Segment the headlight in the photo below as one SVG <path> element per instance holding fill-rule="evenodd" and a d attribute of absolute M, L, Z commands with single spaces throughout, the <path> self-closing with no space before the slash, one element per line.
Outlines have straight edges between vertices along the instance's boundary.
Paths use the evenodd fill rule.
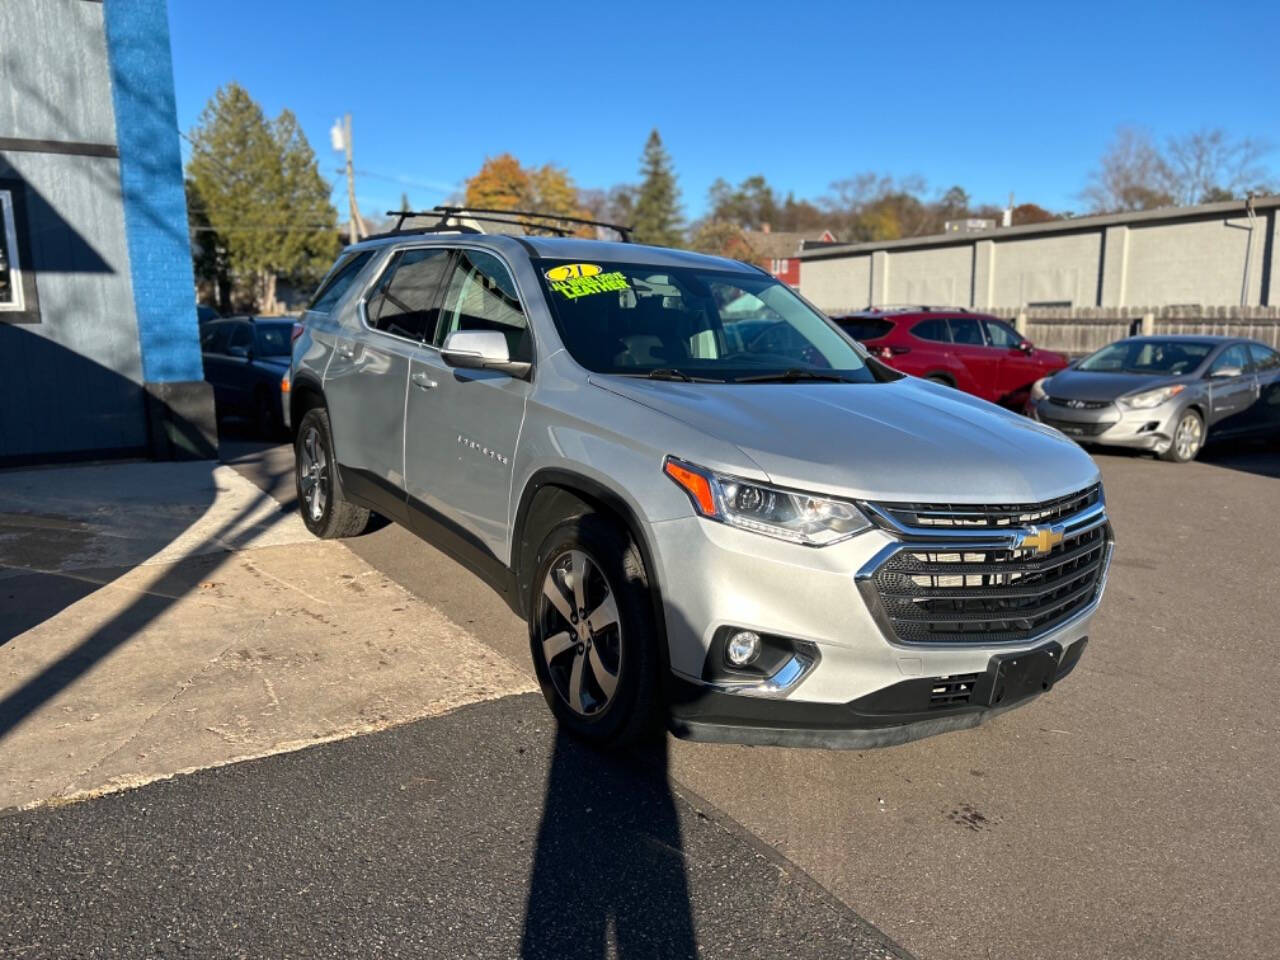
<path fill-rule="evenodd" d="M 1132 409 L 1150 409 L 1160 405 L 1183 391 L 1185 387 L 1182 383 L 1169 386 L 1157 388 L 1118 398 L 1119 404 Z"/>
<path fill-rule="evenodd" d="M 664 472 L 687 493 L 698 513 L 702 516 L 769 536 L 810 546 L 824 546 L 844 540 L 870 528 L 871 524 L 852 502 L 819 495 L 787 490 L 750 480 L 715 473 L 668 456 L 664 463 Z"/>
<path fill-rule="evenodd" d="M 1030 389 L 1030 400 L 1035 403 L 1043 399 L 1046 395 L 1044 388 L 1045 381 L 1049 378 L 1041 378 L 1033 383 Z"/>

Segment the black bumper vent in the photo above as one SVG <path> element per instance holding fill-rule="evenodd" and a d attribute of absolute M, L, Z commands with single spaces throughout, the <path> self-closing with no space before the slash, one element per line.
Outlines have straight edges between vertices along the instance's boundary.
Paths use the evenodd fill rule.
<path fill-rule="evenodd" d="M 930 693 L 929 710 L 967 705 L 971 702 L 979 674 L 972 673 L 934 678 Z"/>
<path fill-rule="evenodd" d="M 1097 436 L 1114 426 L 1116 422 L 1092 422 L 1070 421 L 1047 418 L 1042 416 L 1041 422 L 1072 436 Z"/>

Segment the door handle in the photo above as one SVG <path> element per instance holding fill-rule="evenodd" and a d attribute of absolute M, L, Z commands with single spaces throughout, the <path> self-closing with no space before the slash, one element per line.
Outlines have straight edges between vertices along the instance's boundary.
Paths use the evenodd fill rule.
<path fill-rule="evenodd" d="M 414 385 L 424 390 L 434 389 L 437 385 L 436 381 L 432 380 L 426 373 L 419 372 L 412 375 L 411 379 Z"/>

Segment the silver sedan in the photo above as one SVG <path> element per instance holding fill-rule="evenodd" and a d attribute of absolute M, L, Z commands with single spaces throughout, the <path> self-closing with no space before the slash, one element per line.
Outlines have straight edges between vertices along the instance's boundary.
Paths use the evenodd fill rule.
<path fill-rule="evenodd" d="M 1182 335 L 1178 336 L 1133 337 L 1113 343 L 1032 386 L 1028 414 L 1082 443 L 1127 447 L 1151 451 L 1164 459 L 1180 462 L 1193 461 L 1209 438 L 1248 435 L 1280 436 L 1280 353 L 1260 342 L 1227 337 Z"/>

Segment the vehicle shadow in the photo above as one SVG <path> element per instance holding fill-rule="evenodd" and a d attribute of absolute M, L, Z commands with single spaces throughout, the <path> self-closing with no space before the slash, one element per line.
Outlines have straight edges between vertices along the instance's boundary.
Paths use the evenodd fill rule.
<path fill-rule="evenodd" d="M 665 732 L 640 747 L 623 754 L 604 754 L 581 743 L 560 729 L 557 733 L 546 784 L 546 793 L 533 864 L 520 955 L 524 958 L 587 960 L 609 956 L 681 958 L 697 954 L 680 826 L 667 775 L 668 746 Z"/>
<path fill-rule="evenodd" d="M 1204 447 L 1197 458 L 1197 462 L 1216 467 L 1280 480 L 1280 438 L 1274 439 L 1233 439 L 1216 441 L 1212 440 Z M 1116 447 L 1105 447 L 1094 446 L 1086 448 L 1091 456 L 1119 459 L 1155 459 L 1154 455 L 1147 452 Z"/>

